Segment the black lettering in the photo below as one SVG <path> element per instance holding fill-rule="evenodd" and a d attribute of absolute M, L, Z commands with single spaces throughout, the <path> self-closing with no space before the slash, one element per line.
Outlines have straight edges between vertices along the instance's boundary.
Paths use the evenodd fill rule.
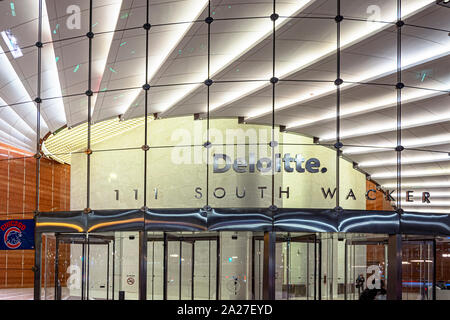
<path fill-rule="evenodd" d="M 422 195 L 422 203 L 430 203 L 429 197 L 430 199 L 430 193 L 428 192 L 423 192 Z"/>
<path fill-rule="evenodd" d="M 389 190 L 386 190 L 386 200 L 389 201 L 394 201 L 396 200 L 392 197 L 392 193 L 396 190 L 392 190 L 390 193 Z"/>
<path fill-rule="evenodd" d="M 197 187 L 196 189 L 195 187 L 195 191 L 197 194 L 195 196 L 196 199 L 201 199 L 202 197 L 202 192 L 201 194 L 202 189 L 201 187 Z"/>
<path fill-rule="evenodd" d="M 346 198 L 347 201 L 351 196 L 355 201 L 356 199 L 356 198 L 352 189 L 350 189 L 350 191 Z"/>
<path fill-rule="evenodd" d="M 406 194 L 406 202 L 413 202 L 413 194 L 412 196 L 413 191 L 407 191 Z"/>
<path fill-rule="evenodd" d="M 374 189 L 369 189 L 366 194 L 366 199 L 368 200 L 372 200 L 370 201 L 376 200 L 376 190 Z M 374 192 L 375 194 L 375 198 L 371 198 L 369 195 L 370 192 Z"/>
<path fill-rule="evenodd" d="M 263 190 L 268 188 L 264 186 L 262 187 L 258 187 L 259 190 L 261 190 L 261 198 L 263 198 Z"/>
<path fill-rule="evenodd" d="M 217 187 L 217 189 L 216 187 L 213 193 L 215 197 L 219 199 L 223 198 L 226 194 L 226 193 L 225 189 L 221 187 Z M 221 190 L 223 194 L 220 196 L 217 195 L 217 191 L 220 190 Z"/>
<path fill-rule="evenodd" d="M 239 198 L 244 198 L 246 193 L 245 190 L 245 189 L 244 187 L 243 193 L 240 197 L 238 190 L 238 187 L 236 187 L 236 197 Z"/>
<path fill-rule="evenodd" d="M 327 199 L 328 195 L 330 195 L 330 197 L 332 200 L 336 192 L 336 187 L 333 192 L 332 194 L 330 189 L 329 187 L 326 193 L 325 192 L 324 188 L 321 188 L 324 198 Z"/>
<path fill-rule="evenodd" d="M 287 199 L 289 199 L 289 188 L 288 186 L 286 191 L 282 191 L 282 189 L 280 186 L 279 191 L 279 198 L 282 198 L 282 194 L 285 193 L 287 195 Z"/>

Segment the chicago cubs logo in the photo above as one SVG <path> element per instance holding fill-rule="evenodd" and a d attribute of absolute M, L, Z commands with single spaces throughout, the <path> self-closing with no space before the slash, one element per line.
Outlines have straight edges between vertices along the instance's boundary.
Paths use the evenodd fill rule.
<path fill-rule="evenodd" d="M 26 229 L 26 225 L 19 221 L 15 220 L 8 220 L 0 226 L 0 231 L 4 232 L 3 237 L 3 241 L 5 245 L 8 249 L 15 249 L 19 248 L 22 244 L 22 239 L 24 236 L 23 231 Z"/>
<path fill-rule="evenodd" d="M 11 227 L 6 230 L 6 231 L 4 235 L 4 242 L 7 247 L 11 249 L 17 249 L 22 243 L 22 239 L 21 241 L 22 235 L 22 231 L 17 227 Z"/>

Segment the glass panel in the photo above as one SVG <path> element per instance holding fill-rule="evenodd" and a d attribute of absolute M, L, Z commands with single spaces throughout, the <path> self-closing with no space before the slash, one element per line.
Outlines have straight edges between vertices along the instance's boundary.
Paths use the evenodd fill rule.
<path fill-rule="evenodd" d="M 437 239 L 436 248 L 436 300 L 450 300 L 450 267 L 449 269 L 450 251 L 449 238 L 443 238 Z"/>
<path fill-rule="evenodd" d="M 346 287 L 346 294 L 347 300 L 386 300 L 386 290 L 388 285 L 387 266 L 387 236 L 383 235 L 355 234 L 348 234 L 345 241 L 346 263 L 345 267 Z"/>
<path fill-rule="evenodd" d="M 275 283 L 276 289 L 276 299 L 299 300 L 313 300 L 317 299 L 319 258 L 318 242 L 315 234 L 295 233 L 277 233 L 276 254 L 276 279 Z"/>
<path fill-rule="evenodd" d="M 259 235 L 256 232 L 253 238 L 253 254 L 254 252 L 253 261 L 252 279 L 253 287 L 253 293 L 252 300 L 263 300 L 263 279 L 264 257 L 264 244 L 263 235 Z"/>
<path fill-rule="evenodd" d="M 41 293 L 41 300 L 55 300 L 56 297 L 55 292 L 56 288 L 55 281 L 55 273 L 56 251 L 56 239 L 54 234 L 46 233 L 41 236 L 42 245 L 41 250 L 42 257 L 41 266 L 41 284 L 42 288 Z"/>
<path fill-rule="evenodd" d="M 91 159 L 91 209 L 136 209 L 143 207 L 143 187 L 144 181 L 143 177 L 144 161 L 143 151 L 140 149 L 135 150 L 99 151 L 93 153 Z M 71 200 L 76 202 L 76 197 Z"/>
<path fill-rule="evenodd" d="M 433 300 L 433 263 L 435 263 L 433 257 L 433 245 L 432 241 L 421 241 L 407 240 L 402 242 L 402 280 L 403 284 L 402 297 L 403 300 Z"/>
<path fill-rule="evenodd" d="M 81 234 L 72 235 L 66 234 L 56 236 L 58 252 L 57 259 L 55 262 L 55 269 L 57 284 L 55 291 L 56 295 L 56 300 L 79 300 L 83 299 L 82 294 L 86 294 L 86 290 L 83 291 L 82 287 L 83 283 L 83 271 L 86 272 L 83 266 L 85 259 L 83 255 L 86 253 L 85 237 Z"/>
<path fill-rule="evenodd" d="M 203 240 L 199 239 L 194 240 L 195 249 L 194 270 L 194 299 L 201 300 L 210 300 L 215 299 L 216 293 L 216 285 L 217 245 L 217 240 Z"/>
<path fill-rule="evenodd" d="M 163 300 L 164 280 L 164 248 L 163 233 L 154 232 L 148 233 L 147 254 L 147 300 Z"/>
<path fill-rule="evenodd" d="M 203 208 L 206 203 L 206 157 L 207 149 L 203 146 L 206 128 L 205 121 L 193 121 L 191 117 L 174 118 L 152 121 L 149 130 L 149 141 L 150 149 L 148 153 L 147 180 L 147 197 L 152 208 Z"/>
<path fill-rule="evenodd" d="M 315 292 L 314 285 L 315 287 L 315 275 L 317 267 L 315 263 L 316 259 L 315 248 L 315 235 L 312 237 L 307 237 L 300 235 L 291 235 L 289 267 L 289 299 L 313 300 Z"/>
<path fill-rule="evenodd" d="M 110 267 L 113 268 L 114 279 L 110 285 L 114 295 L 114 300 L 122 299 L 122 295 L 125 300 L 138 300 L 139 284 L 139 232 L 129 232 L 114 232 L 113 248 L 115 248 L 113 256 L 113 263 L 110 262 Z"/>
<path fill-rule="evenodd" d="M 220 289 L 221 287 L 220 299 L 225 300 L 244 300 L 251 299 L 251 284 L 248 280 L 248 275 L 251 271 L 251 256 L 249 255 L 252 237 L 252 232 L 220 232 L 221 254 L 220 253 L 221 272 L 221 280 Z"/>
<path fill-rule="evenodd" d="M 180 298 L 181 280 L 180 276 L 181 270 L 180 266 L 181 262 L 180 250 L 181 246 L 179 241 L 168 241 L 168 256 L 167 277 L 168 281 L 167 286 L 167 300 L 179 300 Z"/>
<path fill-rule="evenodd" d="M 89 238 L 88 242 L 89 248 L 87 257 L 89 262 L 88 277 L 88 299 L 93 300 L 108 300 L 112 299 L 112 289 L 114 286 L 113 282 L 114 246 L 113 244 L 114 240 L 114 233 L 108 234 L 89 234 Z"/>

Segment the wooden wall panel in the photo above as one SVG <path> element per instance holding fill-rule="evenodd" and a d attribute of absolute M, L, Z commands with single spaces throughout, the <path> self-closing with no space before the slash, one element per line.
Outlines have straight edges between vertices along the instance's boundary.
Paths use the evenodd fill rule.
<path fill-rule="evenodd" d="M 0 148 L 0 219 L 5 218 L 4 216 L 7 212 L 8 187 L 8 173 L 9 161 L 7 160 L 9 157 L 9 151 L 4 149 Z"/>
<path fill-rule="evenodd" d="M 390 202 L 386 200 L 386 197 L 383 191 L 379 190 L 378 191 L 374 182 L 367 180 L 366 181 L 366 191 L 368 191 L 372 189 L 377 190 L 375 194 L 374 192 L 370 192 L 370 197 L 374 198 L 375 196 L 376 200 L 366 200 L 366 210 L 383 210 L 388 211 L 393 210 L 393 208 Z"/>
<path fill-rule="evenodd" d="M 27 157 L 24 162 L 25 166 L 25 198 L 24 209 L 25 213 L 34 213 L 36 206 L 36 159 L 32 157 Z M 34 216 L 31 214 L 30 219 Z"/>
<path fill-rule="evenodd" d="M 36 203 L 36 160 L 32 154 L 0 143 L 0 219 L 33 219 Z M 49 159 L 41 158 L 40 185 L 40 211 L 70 211 L 70 165 L 61 164 Z M 0 288 L 20 288 L 24 287 L 31 288 L 34 284 L 34 274 L 32 270 L 34 263 L 34 250 L 21 250 L 19 251 L 0 251 Z M 70 260 L 70 248 L 67 254 L 66 247 L 62 258 Z"/>
<path fill-rule="evenodd" d="M 51 212 L 53 207 L 52 198 L 53 176 L 53 168 L 52 161 L 45 159 L 41 159 L 40 166 L 40 198 L 39 196 L 40 204 L 40 211 L 47 212 Z"/>
<path fill-rule="evenodd" d="M 14 214 L 23 212 L 24 196 L 25 171 L 24 160 L 24 156 L 15 152 L 10 152 L 9 169 L 9 176 L 8 207 L 8 216 L 10 213 Z M 15 216 L 14 219 L 18 219 Z"/>

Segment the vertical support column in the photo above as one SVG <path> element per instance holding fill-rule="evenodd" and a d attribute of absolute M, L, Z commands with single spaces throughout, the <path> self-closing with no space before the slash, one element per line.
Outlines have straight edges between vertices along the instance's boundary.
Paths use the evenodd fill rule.
<path fill-rule="evenodd" d="M 59 270 L 59 239 L 58 235 L 56 235 L 55 256 L 54 279 L 54 286 L 55 284 L 54 293 L 54 300 L 59 300 L 62 298 L 58 296 L 59 284 L 59 280 L 58 282 L 59 274 L 58 276 Z"/>
<path fill-rule="evenodd" d="M 340 158 L 342 154 L 342 150 L 343 144 L 340 135 L 341 131 L 340 127 L 341 123 L 340 115 L 341 111 L 341 94 L 340 85 L 344 82 L 341 78 L 341 49 L 340 47 L 341 43 L 340 39 L 341 35 L 341 23 L 344 18 L 341 14 L 341 5 L 340 0 L 337 0 L 337 6 L 336 4 L 337 13 L 335 18 L 336 26 L 336 78 L 334 82 L 336 89 L 336 142 L 334 146 L 336 150 L 336 190 L 335 209 L 338 214 L 341 210 L 340 203 Z M 334 279 L 333 273 L 329 278 Z M 332 288 L 333 281 L 331 281 L 331 290 Z M 333 296 L 331 293 L 331 300 Z"/>
<path fill-rule="evenodd" d="M 85 235 L 83 239 L 84 241 L 82 247 L 82 272 L 81 281 L 82 279 L 81 288 L 81 300 L 84 300 L 85 295 L 86 281 L 86 261 L 85 257 L 86 247 L 86 237 Z"/>
<path fill-rule="evenodd" d="M 208 3 L 208 15 L 204 22 L 207 23 L 207 79 L 203 82 L 207 87 L 206 105 L 207 109 L 206 113 L 207 117 L 206 140 L 207 140 L 203 145 L 206 149 L 206 167 L 205 165 L 206 173 L 206 204 L 204 208 L 207 212 L 210 208 L 209 203 L 209 172 L 210 150 L 211 145 L 210 138 L 210 87 L 213 83 L 213 80 L 211 78 L 211 24 L 214 20 L 211 15 L 211 1 L 209 0 Z"/>
<path fill-rule="evenodd" d="M 40 300 L 41 298 L 41 269 L 42 271 L 41 262 L 42 240 L 42 236 L 40 233 L 36 232 L 35 233 L 35 261 L 33 269 L 34 273 L 34 300 Z"/>
<path fill-rule="evenodd" d="M 402 82 L 402 34 L 401 29 L 404 23 L 401 19 L 402 18 L 401 7 L 401 0 L 397 0 L 397 20 L 396 24 L 397 28 L 397 71 L 396 69 L 397 81 L 395 87 L 397 91 L 397 100 L 396 104 L 397 120 L 396 129 L 397 141 L 397 145 L 395 149 L 397 157 L 397 174 L 396 178 L 397 190 L 397 197 L 396 202 L 397 212 L 400 216 L 403 213 L 401 199 L 401 192 L 402 188 L 401 183 L 402 179 L 401 175 L 402 169 L 401 156 L 401 152 L 405 149 L 402 145 L 402 89 L 404 88 L 404 84 Z"/>
<path fill-rule="evenodd" d="M 36 152 L 35 156 L 36 162 L 36 189 L 35 193 L 36 197 L 34 218 L 35 223 L 39 215 L 40 205 L 39 199 L 40 197 L 40 166 L 41 150 L 40 127 L 40 110 L 42 101 L 40 97 L 41 91 L 41 50 L 43 45 L 42 42 L 42 0 L 39 0 L 38 27 L 38 40 L 35 45 L 36 45 L 38 53 L 37 87 L 37 96 L 35 100 L 37 109 L 36 118 Z M 35 265 L 33 269 L 34 273 L 34 300 L 40 300 L 41 290 L 41 234 L 35 231 Z"/>
<path fill-rule="evenodd" d="M 113 241 L 112 258 L 113 258 L 112 273 L 112 300 L 115 300 L 115 266 L 115 254 L 116 256 L 115 247 L 115 238 Z"/>
<path fill-rule="evenodd" d="M 168 243 L 167 234 L 168 233 L 164 232 L 163 241 L 163 260 L 163 300 L 167 300 L 167 293 L 168 275 L 168 269 L 167 271 L 168 265 Z"/>
<path fill-rule="evenodd" d="M 146 300 L 147 298 L 147 234 L 145 226 L 145 222 L 147 210 L 147 178 L 148 152 L 150 148 L 148 144 L 148 94 L 150 87 L 148 74 L 149 46 L 149 31 L 151 27 L 149 20 L 149 0 L 146 0 L 146 22 L 143 26 L 146 33 L 145 50 L 145 83 L 143 86 L 145 102 L 144 103 L 145 112 L 144 137 L 144 145 L 141 147 L 144 152 L 144 179 L 143 183 L 144 187 L 144 198 L 142 211 L 143 213 L 143 220 L 142 231 L 140 231 L 139 236 L 140 241 L 139 244 L 139 300 Z"/>
<path fill-rule="evenodd" d="M 432 285 L 432 296 L 433 294 L 432 300 L 436 300 L 436 273 L 437 269 L 436 262 L 437 255 L 436 248 L 436 239 L 433 239 L 432 247 L 433 261 L 432 266 L 433 264 L 433 271 L 432 269 L 433 274 Z"/>
<path fill-rule="evenodd" d="M 217 237 L 216 252 L 216 300 L 219 300 L 220 298 L 220 286 L 221 274 L 220 270 L 221 264 L 220 252 L 221 245 L 220 236 L 218 233 Z"/>
<path fill-rule="evenodd" d="M 400 234 L 394 234 L 389 236 L 388 243 L 388 272 L 389 276 L 387 286 L 387 300 L 402 300 L 402 239 Z"/>
<path fill-rule="evenodd" d="M 271 231 L 269 232 L 264 232 L 264 258 L 263 281 L 263 300 L 275 300 L 275 255 L 276 233 Z"/>
<path fill-rule="evenodd" d="M 106 300 L 109 300 L 109 281 L 110 271 L 109 273 L 110 267 L 110 244 L 108 241 L 107 248 L 107 274 L 106 295 Z"/>
<path fill-rule="evenodd" d="M 344 300 L 347 300 L 348 282 L 348 246 L 347 239 L 345 239 L 344 246 L 345 250 L 344 255 L 345 255 L 344 260 L 344 265 L 345 263 L 344 270 Z"/>
<path fill-rule="evenodd" d="M 318 300 L 322 300 L 322 282 L 321 284 L 322 278 L 322 239 L 319 239 L 318 244 L 319 244 L 318 249 L 318 279 L 317 277 L 318 285 Z"/>
<path fill-rule="evenodd" d="M 147 296 L 147 240 L 147 233 L 144 231 L 140 231 L 139 234 L 139 300 L 146 300 Z"/>
<path fill-rule="evenodd" d="M 194 300 L 195 292 L 195 286 L 194 288 L 195 282 L 195 244 L 195 240 L 191 242 L 192 246 L 192 250 L 191 257 L 192 260 L 191 267 L 192 278 L 191 283 L 191 300 Z"/>

